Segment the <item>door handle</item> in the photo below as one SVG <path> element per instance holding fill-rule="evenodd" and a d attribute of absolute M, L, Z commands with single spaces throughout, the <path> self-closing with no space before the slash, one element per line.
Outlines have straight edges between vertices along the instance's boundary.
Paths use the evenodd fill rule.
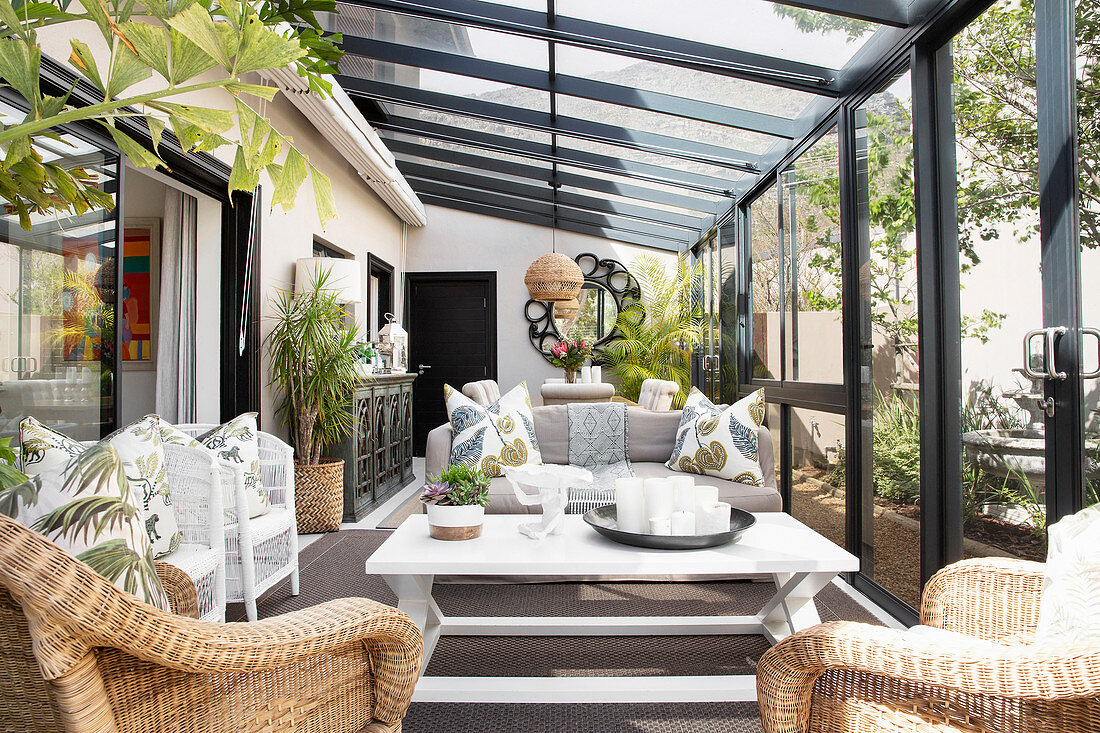
<path fill-rule="evenodd" d="M 1048 358 L 1046 352 L 1046 347 L 1044 342 L 1044 346 L 1043 361 L 1044 359 L 1043 371 L 1037 371 L 1031 367 L 1031 344 L 1034 338 L 1045 334 L 1045 329 L 1034 329 L 1027 332 L 1023 339 L 1023 366 L 1022 370 L 1025 376 L 1033 380 L 1042 380 L 1047 378 L 1045 367 Z"/>
<path fill-rule="evenodd" d="M 1082 379 L 1093 379 L 1100 378 L 1100 329 L 1094 328 L 1082 328 L 1082 342 L 1086 335 L 1094 337 L 1097 341 L 1098 359 L 1098 368 L 1093 372 L 1082 373 Z M 1083 356 L 1083 347 L 1082 350 L 1082 365 L 1084 361 Z"/>
<path fill-rule="evenodd" d="M 1047 377 L 1051 379 L 1060 380 L 1064 380 L 1068 378 L 1068 373 L 1056 370 L 1054 355 L 1056 338 L 1062 336 L 1069 330 L 1063 326 L 1059 326 L 1046 329 L 1046 334 L 1044 354 L 1045 365 L 1047 370 Z"/>
<path fill-rule="evenodd" d="M 431 365 L 418 364 L 418 373 L 419 375 L 423 375 L 424 371 L 432 368 Z"/>

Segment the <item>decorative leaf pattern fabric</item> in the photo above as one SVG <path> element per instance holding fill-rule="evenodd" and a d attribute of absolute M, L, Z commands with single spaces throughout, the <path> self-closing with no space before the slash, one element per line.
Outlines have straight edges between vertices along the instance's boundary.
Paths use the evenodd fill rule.
<path fill-rule="evenodd" d="M 489 406 L 480 406 L 449 385 L 444 385 L 444 396 L 453 435 L 450 465 L 464 464 L 477 468 L 491 476 L 503 476 L 504 467 L 542 464 L 526 382 L 522 382 Z"/>
<path fill-rule="evenodd" d="M 121 460 L 130 488 L 140 499 L 142 518 L 155 557 L 162 557 L 176 550 L 182 538 L 172 504 L 170 487 L 167 479 L 160 419 L 155 415 L 148 415 L 118 430 L 100 442 L 114 447 Z M 47 469 L 67 465 L 69 460 L 84 453 L 86 449 L 82 444 L 28 417 L 20 423 L 21 462 L 28 476 L 36 475 Z"/>
<path fill-rule="evenodd" d="M 44 535 L 120 589 L 164 610 L 170 610 L 167 597 L 155 570 L 153 549 L 146 531 L 140 497 L 127 478 L 123 462 L 117 450 L 110 443 L 102 442 L 86 450 L 78 444 L 71 452 L 39 446 L 41 453 L 32 451 L 30 468 L 38 469 L 28 481 L 0 491 L 0 511 Z"/>
<path fill-rule="evenodd" d="M 764 390 L 759 390 L 728 407 L 715 406 L 699 389 L 693 388 L 687 398 L 676 437 L 672 454 L 665 466 L 680 472 L 714 476 L 750 486 L 763 486 L 763 472 L 759 462 L 759 444 L 758 433 L 763 422 L 765 411 Z"/>
<path fill-rule="evenodd" d="M 1067 516 L 1048 527 L 1048 555 L 1045 567 L 1039 617 L 1036 631 L 1037 643 L 1045 648 L 1056 645 L 1095 645 L 1100 643 L 1100 504 L 1095 504 L 1073 515 Z"/>
<path fill-rule="evenodd" d="M 257 413 L 251 412 L 242 414 L 198 438 L 199 442 L 206 448 L 214 452 L 221 460 L 241 465 L 244 471 L 244 482 L 250 519 L 270 512 L 270 499 L 263 485 L 260 470 L 257 431 Z"/>

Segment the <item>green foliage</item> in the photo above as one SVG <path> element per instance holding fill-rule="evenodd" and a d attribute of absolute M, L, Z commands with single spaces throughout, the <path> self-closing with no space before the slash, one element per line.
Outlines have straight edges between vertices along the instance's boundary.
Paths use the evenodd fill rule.
<path fill-rule="evenodd" d="M 438 476 L 431 479 L 431 483 L 435 485 L 447 484 L 450 488 L 444 493 L 439 493 L 434 501 L 441 505 L 466 506 L 476 505 L 485 506 L 489 505 L 489 489 L 492 479 L 487 474 L 472 466 L 465 464 L 452 464 L 441 472 Z"/>
<path fill-rule="evenodd" d="M 280 396 L 281 402 L 278 412 L 290 430 L 298 461 L 308 464 L 319 464 L 323 449 L 338 441 L 349 432 L 353 421 L 348 405 L 351 388 L 359 378 L 357 367 L 360 356 L 357 327 L 347 324 L 345 308 L 337 301 L 338 293 L 327 286 L 331 271 L 321 271 L 314 274 L 305 292 L 279 291 L 275 300 L 274 326 L 264 341 L 271 357 L 271 384 Z"/>
<path fill-rule="evenodd" d="M 11 446 L 11 437 L 0 439 L 0 514 L 12 517 L 17 516 L 19 504 L 34 505 L 37 501 L 37 486 L 31 482 L 25 474 L 15 468 L 18 456 L 15 450 Z"/>
<path fill-rule="evenodd" d="M 641 287 L 642 299 L 626 303 L 616 322 L 621 336 L 605 345 L 602 354 L 605 367 L 619 379 L 618 393 L 623 397 L 637 401 L 643 380 L 650 378 L 675 381 L 681 386 L 673 407 L 681 408 L 691 387 L 691 359 L 693 351 L 702 341 L 702 309 L 695 295 L 702 284 L 702 265 L 690 266 L 683 255 L 678 259 L 676 273 L 669 277 L 661 260 L 644 254 L 632 262 L 630 270 Z"/>
<path fill-rule="evenodd" d="M 68 145 L 55 131 L 63 124 L 92 121 L 104 127 L 124 154 L 138 167 L 167 167 L 157 152 L 164 130 L 170 127 L 188 151 L 209 151 L 225 146 L 235 148 L 230 190 L 252 191 L 265 171 L 276 187 L 271 203 L 289 210 L 308 169 L 322 225 L 336 215 L 329 181 L 245 100 L 271 100 L 279 90 L 240 81 L 244 74 L 276 68 L 293 67 L 317 94 L 331 93 L 331 84 L 321 75 L 334 72 L 341 53 L 334 43 L 339 37 L 324 36 L 315 12 L 335 12 L 335 0 L 201 0 L 197 2 L 157 0 L 88 0 L 78 7 L 67 0 L 27 2 L 0 0 L 0 74 L 31 108 L 24 121 L 0 129 L 0 196 L 19 217 L 25 230 L 31 227 L 31 213 L 83 213 L 114 206 L 113 196 L 99 189 L 95 175 L 81 167 L 64 167 L 64 159 L 46 163 L 34 143 L 47 138 Z M 70 106 L 67 96 L 44 95 L 40 86 L 41 49 L 36 30 L 47 26 L 90 23 L 99 31 L 106 53 L 97 60 L 88 44 L 72 37 L 69 65 L 101 92 L 104 102 L 83 107 Z M 236 97 L 236 112 L 170 101 L 208 89 L 222 89 Z M 143 147 L 117 124 L 121 118 L 139 119 L 149 128 L 153 150 Z M 156 76 L 155 88 L 125 96 L 131 88 Z M 215 69 L 217 78 L 190 84 L 191 79 Z M 275 162 L 284 151 L 291 164 Z"/>
<path fill-rule="evenodd" d="M 113 539 L 91 547 L 77 555 L 77 559 L 89 566 L 92 570 L 129 593 L 141 596 L 151 595 L 148 591 L 161 585 L 150 556 L 143 556 L 128 547 L 124 539 Z"/>

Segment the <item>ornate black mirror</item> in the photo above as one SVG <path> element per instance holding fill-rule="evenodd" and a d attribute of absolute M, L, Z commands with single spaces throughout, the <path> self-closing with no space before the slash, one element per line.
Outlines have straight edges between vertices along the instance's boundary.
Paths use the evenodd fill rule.
<path fill-rule="evenodd" d="M 525 306 L 525 316 L 530 325 L 529 332 L 533 346 L 549 361 L 551 345 L 566 338 L 584 339 L 594 345 L 595 359 L 598 363 L 599 347 L 618 336 L 616 325 L 619 313 L 629 302 L 640 298 L 640 286 L 622 263 L 614 259 L 600 258 L 590 253 L 583 253 L 574 258 L 585 277 L 585 283 L 577 300 L 553 303 L 530 299 Z"/>

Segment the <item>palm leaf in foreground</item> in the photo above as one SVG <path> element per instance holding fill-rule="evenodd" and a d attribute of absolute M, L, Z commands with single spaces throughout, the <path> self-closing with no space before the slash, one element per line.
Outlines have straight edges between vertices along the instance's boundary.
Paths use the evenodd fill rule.
<path fill-rule="evenodd" d="M 156 591 L 159 582 L 151 556 L 140 554 L 128 547 L 124 539 L 112 539 L 89 548 L 77 555 L 77 559 L 86 564 L 97 573 L 125 591 L 138 596 L 150 597 L 157 595 Z"/>
<path fill-rule="evenodd" d="M 32 507 L 37 504 L 41 483 L 40 477 L 29 478 L 17 470 L 6 464 L 0 462 L 0 514 L 13 518 L 18 518 L 20 506 Z M 15 480 L 19 477 L 23 477 L 21 481 Z"/>

